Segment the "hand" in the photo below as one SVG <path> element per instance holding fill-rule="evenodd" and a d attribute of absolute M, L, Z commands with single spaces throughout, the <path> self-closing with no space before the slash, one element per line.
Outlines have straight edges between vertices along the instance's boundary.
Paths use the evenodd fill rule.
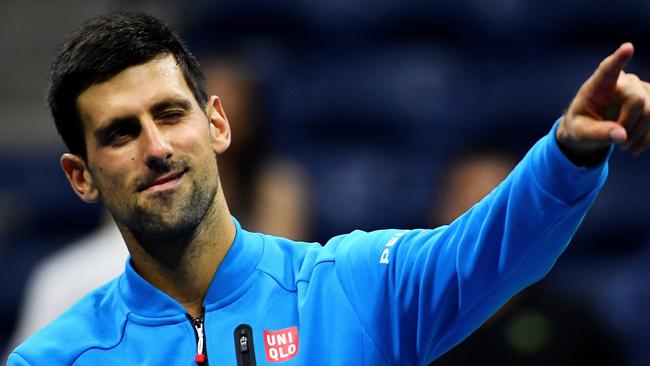
<path fill-rule="evenodd" d="M 631 149 L 636 156 L 650 145 L 650 84 L 642 81 L 634 74 L 625 73 L 623 69 L 632 58 L 634 51 L 632 43 L 624 43 L 613 54 L 603 60 L 590 78 L 583 84 L 567 110 L 563 119 L 557 129 L 556 138 L 562 150 L 568 158 L 578 165 L 586 166 L 598 163 L 606 154 L 611 143 L 616 143 L 624 149 Z"/>

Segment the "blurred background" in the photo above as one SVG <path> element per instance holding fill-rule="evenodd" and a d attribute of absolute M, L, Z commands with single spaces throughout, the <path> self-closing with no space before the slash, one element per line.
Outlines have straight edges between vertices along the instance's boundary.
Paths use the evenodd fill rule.
<path fill-rule="evenodd" d="M 235 136 L 232 147 L 222 158 L 220 168 L 231 210 L 245 227 L 308 241 L 326 242 L 330 237 L 356 229 L 408 228 L 446 224 L 492 188 L 560 116 L 581 84 L 604 58 L 625 41 L 635 42 L 636 56 L 628 70 L 650 80 L 650 1 L 558 0 L 431 1 L 347 0 L 278 1 L 246 0 L 189 1 L 77 0 L 46 1 L 4 0 L 0 4 L 0 302 L 0 351 L 40 328 L 39 317 L 53 317 L 76 296 L 77 288 L 95 286 L 95 282 L 77 283 L 102 271 L 108 279 L 123 266 L 124 250 L 100 204 L 88 205 L 75 198 L 57 162 L 64 148 L 57 135 L 44 101 L 49 61 L 64 34 L 92 15 L 118 10 L 141 10 L 164 18 L 178 30 L 202 64 L 208 78 L 209 92 L 221 96 Z M 650 153 L 634 159 L 622 150 L 613 154 L 609 181 L 568 250 L 545 280 L 514 298 L 477 333 L 432 365 L 510 364 L 515 365 L 650 365 L 650 228 L 646 223 L 649 215 Z M 89 249 L 100 242 L 112 244 L 102 249 Z"/>

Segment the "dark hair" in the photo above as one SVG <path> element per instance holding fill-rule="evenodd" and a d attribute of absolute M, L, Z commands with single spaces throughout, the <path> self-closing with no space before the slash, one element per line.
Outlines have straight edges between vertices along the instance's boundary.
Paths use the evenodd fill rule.
<path fill-rule="evenodd" d="M 148 14 L 118 12 L 92 18 L 70 33 L 56 53 L 50 65 L 50 81 L 47 96 L 49 106 L 58 131 L 71 153 L 86 157 L 86 147 L 82 121 L 77 106 L 77 97 L 92 85 L 105 81 L 127 68 L 145 63 L 157 57 L 167 54 L 173 55 L 182 71 L 187 83 L 200 106 L 207 104 L 207 96 L 204 76 L 195 57 L 191 54 L 178 35 L 164 22 Z"/>

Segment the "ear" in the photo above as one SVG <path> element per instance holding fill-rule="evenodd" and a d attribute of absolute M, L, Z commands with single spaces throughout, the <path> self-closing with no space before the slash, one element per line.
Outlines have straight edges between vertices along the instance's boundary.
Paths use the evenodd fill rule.
<path fill-rule="evenodd" d="M 60 163 L 69 182 L 73 190 L 80 198 L 86 202 L 92 203 L 98 201 L 100 194 L 86 165 L 85 161 L 80 157 L 74 154 L 66 153 L 61 156 Z"/>
<path fill-rule="evenodd" d="M 223 108 L 219 96 L 211 96 L 206 109 L 206 114 L 208 117 L 210 124 L 210 135 L 213 149 L 216 154 L 220 154 L 226 151 L 230 144 L 231 140 L 231 132 L 228 120 Z"/>

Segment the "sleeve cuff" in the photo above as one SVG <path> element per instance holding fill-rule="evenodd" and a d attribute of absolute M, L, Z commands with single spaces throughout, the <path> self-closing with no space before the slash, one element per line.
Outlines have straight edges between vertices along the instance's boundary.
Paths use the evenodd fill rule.
<path fill-rule="evenodd" d="M 608 162 L 613 150 L 612 146 L 603 161 L 595 166 L 585 167 L 577 166 L 567 158 L 561 150 L 556 140 L 556 129 L 563 118 L 559 118 L 555 123 L 550 133 L 538 142 L 532 156 L 534 171 L 541 185 L 550 193 L 567 203 L 580 199 L 601 188 L 605 181 L 608 173 Z"/>

